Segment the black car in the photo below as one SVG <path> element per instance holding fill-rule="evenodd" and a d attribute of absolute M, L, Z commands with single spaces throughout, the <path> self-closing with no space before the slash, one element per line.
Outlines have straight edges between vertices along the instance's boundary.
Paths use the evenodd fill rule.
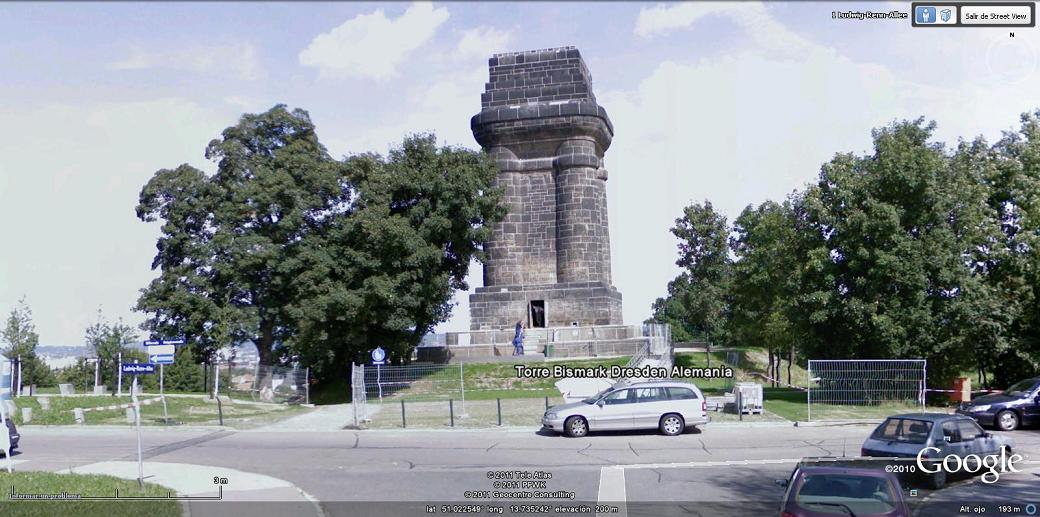
<path fill-rule="evenodd" d="M 1023 425 L 1031 425 L 1040 424 L 1040 377 L 1035 377 L 1018 382 L 1002 393 L 981 396 L 968 403 L 962 404 L 957 413 L 972 417 L 984 426 L 992 426 L 1003 431 L 1012 431 Z"/>

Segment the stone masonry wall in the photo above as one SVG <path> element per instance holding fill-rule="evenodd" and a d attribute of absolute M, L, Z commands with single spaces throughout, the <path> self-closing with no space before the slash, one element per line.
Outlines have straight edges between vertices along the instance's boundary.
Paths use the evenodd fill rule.
<path fill-rule="evenodd" d="M 489 59 L 489 80 L 481 100 L 482 111 L 470 120 L 475 138 L 490 153 L 499 169 L 498 184 L 503 190 L 509 215 L 496 226 L 487 247 L 488 259 L 484 273 L 484 287 L 471 296 L 471 329 L 476 330 L 511 327 L 517 320 L 529 324 L 529 305 L 532 300 L 544 300 L 547 326 L 620 324 L 621 320 L 621 295 L 611 284 L 606 189 L 607 171 L 601 166 L 614 129 L 604 109 L 597 104 L 591 88 L 591 77 L 577 49 L 570 47 L 500 54 Z"/>

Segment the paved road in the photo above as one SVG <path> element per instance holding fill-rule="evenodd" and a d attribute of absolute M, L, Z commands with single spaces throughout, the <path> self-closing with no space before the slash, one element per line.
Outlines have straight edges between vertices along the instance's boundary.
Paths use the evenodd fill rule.
<path fill-rule="evenodd" d="M 321 501 L 327 515 L 424 515 L 428 503 L 488 504 L 488 499 L 466 497 L 468 492 L 535 490 L 548 493 L 550 503 L 569 505 L 620 502 L 618 515 L 774 515 L 782 492 L 772 480 L 787 477 L 796 461 L 805 456 L 855 455 L 870 426 L 745 428 L 713 426 L 673 438 L 640 432 L 606 433 L 576 440 L 529 431 L 432 431 L 228 432 L 217 431 L 145 432 L 146 461 L 208 465 L 258 473 L 289 481 Z M 19 470 L 58 470 L 102 461 L 134 459 L 135 436 L 131 431 L 49 430 L 24 430 Z M 991 500 L 1015 500 L 1025 505 L 1024 495 L 1038 497 L 1031 472 L 987 488 Z M 1018 451 L 1034 462 L 1040 459 L 1040 431 L 1014 432 Z M 953 501 L 977 493 L 977 481 L 968 480 L 934 495 L 922 490 L 919 496 Z M 533 483 L 518 489 L 493 486 L 496 480 Z M 1003 489 L 1011 483 L 1034 487 L 1034 491 Z M 669 501 L 666 508 L 651 506 L 652 501 Z"/>

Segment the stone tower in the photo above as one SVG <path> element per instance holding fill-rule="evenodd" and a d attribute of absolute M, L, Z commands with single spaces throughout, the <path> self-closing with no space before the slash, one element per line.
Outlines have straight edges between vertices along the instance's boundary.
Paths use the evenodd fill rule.
<path fill-rule="evenodd" d="M 603 157 L 612 140 L 613 128 L 605 110 L 597 104 L 591 88 L 591 77 L 577 48 L 571 47 L 498 54 L 489 59 L 490 78 L 481 97 L 482 110 L 470 120 L 475 139 L 493 157 L 499 169 L 498 186 L 502 188 L 509 215 L 496 226 L 487 248 L 488 260 L 484 268 L 484 285 L 470 296 L 471 330 L 511 329 L 518 320 L 530 327 L 622 324 L 621 295 L 611 282 L 606 190 L 607 171 L 603 167 Z"/>

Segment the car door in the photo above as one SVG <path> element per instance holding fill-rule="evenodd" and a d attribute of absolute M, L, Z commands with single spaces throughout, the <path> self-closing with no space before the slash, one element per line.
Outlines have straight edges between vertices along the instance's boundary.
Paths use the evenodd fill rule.
<path fill-rule="evenodd" d="M 657 387 L 643 387 L 634 389 L 636 396 L 636 402 L 633 407 L 633 426 L 640 428 L 654 428 L 658 427 L 660 421 L 660 417 L 665 413 L 669 412 L 669 406 L 668 395 L 664 388 Z"/>
<path fill-rule="evenodd" d="M 604 405 L 597 405 L 599 411 L 593 411 L 594 417 L 590 423 L 590 428 L 598 430 L 625 429 L 631 428 L 633 424 L 633 417 L 632 412 L 635 401 L 635 392 L 631 389 L 619 389 L 607 395 L 603 398 Z"/>
<path fill-rule="evenodd" d="M 973 420 L 964 419 L 956 421 L 961 435 L 961 439 L 965 446 L 965 454 L 972 454 L 985 455 L 999 452 L 997 442 L 992 436 L 988 434 Z"/>
<path fill-rule="evenodd" d="M 935 445 L 941 449 L 940 459 L 949 455 L 954 455 L 962 458 L 970 453 L 962 437 L 959 426 L 959 420 L 947 420 L 942 423 L 941 430 L 943 438 L 942 442 Z"/>
<path fill-rule="evenodd" d="M 1040 385 L 1033 390 L 1028 399 L 1024 404 L 1020 406 L 1023 415 L 1022 422 L 1023 425 L 1035 425 L 1040 424 Z"/>

